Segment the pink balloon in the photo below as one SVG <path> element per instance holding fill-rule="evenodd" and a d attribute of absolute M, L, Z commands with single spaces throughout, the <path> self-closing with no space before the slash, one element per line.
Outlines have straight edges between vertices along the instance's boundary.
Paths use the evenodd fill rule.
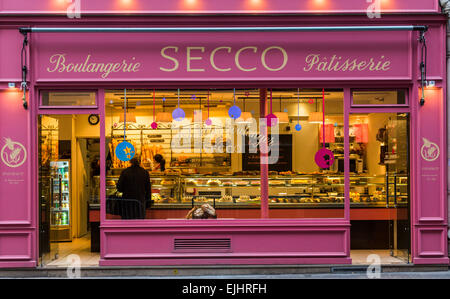
<path fill-rule="evenodd" d="M 151 124 L 151 128 L 153 129 L 157 129 L 158 125 L 156 122 L 154 122 Z"/>

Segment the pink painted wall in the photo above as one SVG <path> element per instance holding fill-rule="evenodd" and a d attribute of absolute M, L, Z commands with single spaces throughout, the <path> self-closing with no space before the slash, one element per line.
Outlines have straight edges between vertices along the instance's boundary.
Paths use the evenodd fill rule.
<path fill-rule="evenodd" d="M 417 33 L 396 32 L 364 34 L 360 33 L 300 34 L 226 34 L 175 34 L 171 37 L 148 33 L 142 42 L 131 41 L 135 47 L 127 48 L 127 39 L 142 35 L 132 34 L 128 35 L 118 34 L 103 37 L 75 34 L 68 38 L 55 34 L 32 34 L 32 57 L 34 63 L 29 81 L 33 84 L 29 110 L 23 111 L 20 92 L 7 89 L 7 83 L 20 80 L 19 52 L 22 44 L 22 38 L 15 28 L 19 23 L 31 26 L 37 24 L 37 19 L 29 18 L 25 21 L 16 23 L 0 22 L 0 135 L 0 150 L 5 144 L 4 136 L 24 145 L 28 155 L 25 162 L 12 170 L 4 162 L 0 162 L 0 267 L 27 266 L 32 267 L 36 265 L 38 247 L 37 214 L 37 186 L 36 117 L 36 95 L 34 87 L 75 86 L 82 88 L 89 84 L 94 88 L 143 83 L 147 86 L 153 82 L 162 80 L 175 86 L 182 80 L 188 84 L 198 84 L 202 79 L 215 78 L 218 82 L 227 80 L 235 83 L 250 82 L 264 87 L 278 80 L 284 84 L 295 82 L 296 86 L 337 86 L 346 88 L 345 93 L 349 99 L 349 88 L 356 86 L 372 87 L 399 86 L 411 88 L 411 107 L 406 110 L 411 112 L 411 157 L 413 181 L 412 196 L 412 243 L 414 263 L 448 264 L 446 239 L 447 215 L 445 169 L 446 165 L 445 84 L 445 19 L 439 15 L 424 15 L 419 23 L 431 25 L 427 34 L 428 48 L 428 75 L 442 88 L 427 92 L 425 107 L 418 107 L 418 86 Z M 203 222 L 176 221 L 130 222 L 105 221 L 103 214 L 102 233 L 102 265 L 156 264 L 237 263 L 349 263 L 349 218 L 317 220 L 279 220 L 275 219 L 208 222 L 207 228 Z M 258 70 L 250 78 L 233 66 L 233 59 L 224 52 L 217 53 L 217 65 L 223 68 L 230 64 L 233 68 L 228 74 L 218 74 L 208 63 L 213 44 L 218 47 L 222 38 L 234 50 L 244 46 L 258 46 L 258 51 L 272 45 L 285 47 L 290 59 L 280 74 L 263 69 L 262 61 L 249 52 L 242 54 L 243 64 L 253 61 Z M 334 73 L 324 75 L 320 72 L 304 73 L 300 69 L 308 51 L 317 51 L 324 55 L 336 53 L 355 56 L 359 59 L 383 55 L 390 58 L 393 67 L 386 72 Z M 91 53 L 93 58 L 105 62 L 131 56 L 141 60 L 141 72 L 123 75 L 116 73 L 106 80 L 93 73 L 47 73 L 49 58 L 54 51 L 67 53 L 67 57 L 76 61 Z M 172 254 L 169 249 L 176 235 L 189 237 L 214 236 L 230 236 L 236 246 L 233 252 L 224 256 L 209 254 L 209 260 L 191 253 Z M 159 66 L 170 67 L 170 61 L 160 57 L 161 46 L 167 43 L 180 47 L 205 45 L 205 59 L 193 61 L 193 68 L 205 68 L 205 73 L 187 72 L 185 54 L 178 53 L 180 61 L 179 73 L 172 75 L 158 72 Z M 316 17 L 315 22 L 329 25 L 367 24 L 366 15 L 342 18 Z M 423 12 L 437 11 L 436 1 L 395 1 L 396 5 L 410 11 L 418 9 Z M 433 161 L 423 160 L 421 153 L 424 137 L 440 148 L 440 155 Z M 417 19 L 403 16 L 391 16 L 377 21 L 377 24 L 418 24 Z M 22 1 L 2 1 L 0 9 L 12 13 Z M 282 62 L 280 52 L 267 53 L 268 61 L 275 66 Z M 47 10 L 40 1 L 27 2 L 29 11 Z M 86 22 L 93 26 L 111 25 L 111 21 L 86 18 Z M 38 25 L 54 25 L 55 19 L 48 17 Z M 350 1 L 335 1 L 342 11 Z M 254 244 L 264 244 L 265 252 L 258 252 Z M 395 46 L 380 47 L 389 38 Z M 245 23 L 236 21 L 237 25 L 252 25 L 248 18 Z M 293 21 L 292 25 L 301 25 L 301 19 Z M 152 247 L 156 238 L 160 247 Z M 103 2 L 89 1 L 89 5 Z M 105 8 L 92 6 L 92 10 Z M 436 178 L 428 182 L 423 178 Z M 281 241 L 288 245 L 280 247 Z M 305 38 L 313 41 L 306 44 Z"/>

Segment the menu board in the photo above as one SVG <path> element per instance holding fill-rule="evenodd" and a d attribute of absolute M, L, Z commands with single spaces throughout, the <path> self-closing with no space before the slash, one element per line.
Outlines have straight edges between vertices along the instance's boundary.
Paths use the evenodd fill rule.
<path fill-rule="evenodd" d="M 278 144 L 274 144 L 271 146 L 278 146 L 279 150 L 279 157 L 277 162 L 273 164 L 269 164 L 269 171 L 292 171 L 292 135 L 288 134 L 280 134 L 278 140 Z M 259 146 L 257 149 L 257 153 L 249 153 L 249 137 L 245 135 L 245 153 L 242 154 L 242 171 L 253 171 L 260 170 L 260 157 Z M 273 141 L 270 134 L 269 136 L 269 141 Z M 269 151 L 269 155 L 271 154 Z"/>

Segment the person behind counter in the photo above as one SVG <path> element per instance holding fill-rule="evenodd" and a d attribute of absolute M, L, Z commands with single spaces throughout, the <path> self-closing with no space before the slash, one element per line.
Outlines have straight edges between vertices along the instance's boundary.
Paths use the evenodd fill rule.
<path fill-rule="evenodd" d="M 121 213 L 122 219 L 145 219 L 146 206 L 147 202 L 151 202 L 151 186 L 149 172 L 140 166 L 140 158 L 136 156 L 130 160 L 131 166 L 122 171 L 117 184 L 117 190 L 122 193 L 122 209 Z"/>
<path fill-rule="evenodd" d="M 153 166 L 153 171 L 154 171 L 158 170 L 162 172 L 165 171 L 166 168 L 165 165 L 166 162 L 162 155 L 158 154 L 157 153 L 154 157 L 153 156 L 154 160 L 157 164 L 154 168 Z"/>

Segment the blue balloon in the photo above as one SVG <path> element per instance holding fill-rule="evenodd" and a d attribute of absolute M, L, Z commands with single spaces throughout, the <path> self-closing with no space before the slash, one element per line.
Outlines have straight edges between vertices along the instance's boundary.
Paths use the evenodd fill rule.
<path fill-rule="evenodd" d="M 233 106 L 229 109 L 228 113 L 230 117 L 230 118 L 237 119 L 241 116 L 241 109 L 237 106 Z"/>
<path fill-rule="evenodd" d="M 123 141 L 116 146 L 115 152 L 116 156 L 120 161 L 124 161 L 125 162 L 130 160 L 134 157 L 135 153 L 135 151 L 134 146 L 130 143 L 126 141 Z"/>
<path fill-rule="evenodd" d="M 295 128 L 298 132 L 299 131 L 302 129 L 302 126 L 299 124 L 296 124 Z"/>
<path fill-rule="evenodd" d="M 180 108 L 176 108 L 172 113 L 172 116 L 174 120 L 179 121 L 180 121 L 185 118 L 185 114 L 184 110 Z"/>

